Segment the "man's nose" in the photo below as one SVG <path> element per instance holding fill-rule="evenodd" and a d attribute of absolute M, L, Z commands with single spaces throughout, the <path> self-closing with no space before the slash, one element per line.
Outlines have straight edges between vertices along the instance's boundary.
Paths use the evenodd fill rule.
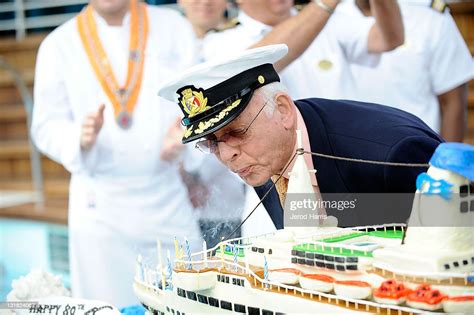
<path fill-rule="evenodd" d="M 219 158 L 220 158 L 222 162 L 226 164 L 235 160 L 238 156 L 240 152 L 240 150 L 238 147 L 234 147 L 229 145 L 222 141 L 223 142 L 218 142 L 218 148 Z"/>

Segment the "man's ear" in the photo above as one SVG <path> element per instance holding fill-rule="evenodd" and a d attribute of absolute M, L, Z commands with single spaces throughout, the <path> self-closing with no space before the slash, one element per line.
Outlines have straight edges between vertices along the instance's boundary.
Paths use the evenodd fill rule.
<path fill-rule="evenodd" d="M 280 92 L 275 97 L 276 111 L 278 111 L 282 124 L 285 129 L 291 129 L 295 126 L 296 118 L 296 113 L 295 106 L 292 99 L 288 94 Z"/>

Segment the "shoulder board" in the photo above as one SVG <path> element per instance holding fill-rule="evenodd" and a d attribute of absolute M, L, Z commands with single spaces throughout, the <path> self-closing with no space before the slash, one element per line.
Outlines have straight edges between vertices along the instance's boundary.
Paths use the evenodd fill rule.
<path fill-rule="evenodd" d="M 224 24 L 214 29 L 211 29 L 215 32 L 222 32 L 227 30 L 232 29 L 240 25 L 240 23 L 237 18 L 235 18 L 230 20 Z"/>
<path fill-rule="evenodd" d="M 435 10 L 441 13 L 445 12 L 447 8 L 447 5 L 445 1 L 443 0 L 432 0 L 431 3 L 430 7 Z"/>

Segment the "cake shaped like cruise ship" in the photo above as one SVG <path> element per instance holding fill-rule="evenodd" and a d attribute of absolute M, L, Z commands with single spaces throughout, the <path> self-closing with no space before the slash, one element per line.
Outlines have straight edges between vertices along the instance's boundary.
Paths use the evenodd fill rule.
<path fill-rule="evenodd" d="M 431 159 L 429 171 L 419 175 L 412 212 L 408 225 L 392 224 L 351 228 L 323 227 L 285 229 L 257 237 L 225 240 L 213 248 L 207 249 L 204 243 L 202 252 L 191 253 L 186 245 L 184 250 L 176 243 L 177 258 L 172 264 L 169 253 L 165 262 L 159 252 L 158 266 L 146 266 L 138 259 L 134 288 L 136 295 L 150 313 L 160 314 L 240 313 L 244 314 L 345 313 L 413 314 L 431 312 L 465 313 L 474 311 L 474 183 L 474 147 L 462 144 L 446 143 L 440 145 Z M 306 175 L 308 171 L 301 151 L 290 175 L 289 192 L 308 191 Z M 433 221 L 437 217 L 444 225 Z"/>

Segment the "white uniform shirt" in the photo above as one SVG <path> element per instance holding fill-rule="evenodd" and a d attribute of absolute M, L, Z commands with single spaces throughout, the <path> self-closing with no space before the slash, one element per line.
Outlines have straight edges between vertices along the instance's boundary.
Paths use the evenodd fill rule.
<path fill-rule="evenodd" d="M 440 129 L 440 110 L 437 96 L 453 89 L 473 78 L 474 74 L 474 64 L 469 51 L 451 15 L 447 12 L 441 13 L 429 7 L 411 4 L 401 3 L 401 9 L 405 31 L 405 44 L 393 51 L 382 54 L 380 62 L 375 68 L 361 67 L 357 65 L 351 65 L 359 94 L 357 98 L 359 100 L 389 105 L 409 112 L 424 120 L 426 124 L 438 133 Z M 347 14 L 351 14 L 366 20 L 372 20 L 372 17 L 364 17 L 354 3 L 344 3 L 342 7 Z"/>
<path fill-rule="evenodd" d="M 156 258 L 156 237 L 160 236 L 164 248 L 172 249 L 175 235 L 181 242 L 186 235 L 200 249 L 200 233 L 185 187 L 181 180 L 176 162 L 171 163 L 160 160 L 160 149 L 165 135 L 170 126 L 181 113 L 176 105 L 157 97 L 159 85 L 180 70 L 193 63 L 194 36 L 192 30 L 179 13 L 166 9 L 160 9 L 148 6 L 148 14 L 150 23 L 141 90 L 133 114 L 133 122 L 128 130 L 121 129 L 115 121 L 113 109 L 94 72 L 79 36 L 76 17 L 52 32 L 42 43 L 38 54 L 35 81 L 35 99 L 32 129 L 32 136 L 39 149 L 71 172 L 69 203 L 69 218 L 71 270 L 73 293 L 83 297 L 105 300 L 120 306 L 136 302 L 131 286 L 136 255 L 152 248 Z M 125 83 L 128 56 L 129 16 L 125 18 L 122 26 L 110 26 L 99 16 L 95 15 L 100 40 L 110 61 L 119 84 Z M 104 123 L 94 147 L 86 153 L 80 151 L 80 127 L 86 115 L 96 111 L 101 103 L 106 105 L 104 116 Z"/>
<path fill-rule="evenodd" d="M 158 86 L 176 71 L 190 65 L 193 60 L 185 44 L 193 37 L 191 31 L 178 14 L 172 11 L 149 7 L 149 37 L 145 54 L 144 74 L 141 91 L 133 115 L 133 122 L 130 129 L 124 131 L 116 124 L 111 104 L 101 87 L 90 64 L 77 30 L 76 19 L 71 20 L 51 33 L 41 45 L 38 57 L 35 85 L 35 104 L 32 134 L 38 147 L 50 157 L 63 165 L 72 173 L 70 203 L 71 208 L 89 209 L 94 215 L 110 224 L 119 224 L 123 228 L 139 223 L 140 230 L 131 228 L 129 232 L 138 237 L 155 238 L 143 231 L 157 231 L 157 225 L 164 234 L 174 235 L 188 228 L 189 220 L 183 220 L 191 215 L 190 205 L 187 201 L 186 190 L 179 179 L 176 166 L 158 159 L 163 137 L 176 116 L 180 114 L 176 105 L 157 97 Z M 118 27 L 110 26 L 96 14 L 99 36 L 116 75 L 119 84 L 123 84 L 126 78 L 128 54 L 129 25 L 129 15 L 125 19 L 123 25 Z M 95 111 L 101 103 L 106 104 L 104 123 L 96 144 L 90 152 L 81 154 L 79 137 L 81 124 L 86 115 Z M 92 186 L 84 185 L 83 180 L 93 179 Z M 92 202 L 100 212 L 92 209 L 86 204 Z M 142 211 L 138 217 L 135 211 Z"/>
<path fill-rule="evenodd" d="M 349 63 L 354 62 L 361 62 L 368 66 L 378 62 L 378 56 L 367 53 L 367 46 L 368 32 L 374 22 L 354 18 L 348 23 L 347 16 L 336 11 L 325 27 L 303 54 L 280 73 L 281 80 L 288 89 L 290 95 L 295 99 L 317 97 L 337 99 L 350 98 L 354 92 L 353 87 L 354 83 L 350 72 Z M 245 49 L 262 39 L 272 28 L 252 18 L 241 11 L 238 16 L 239 25 L 232 29 L 206 35 L 204 46 L 204 56 L 206 60 L 219 58 Z"/>

